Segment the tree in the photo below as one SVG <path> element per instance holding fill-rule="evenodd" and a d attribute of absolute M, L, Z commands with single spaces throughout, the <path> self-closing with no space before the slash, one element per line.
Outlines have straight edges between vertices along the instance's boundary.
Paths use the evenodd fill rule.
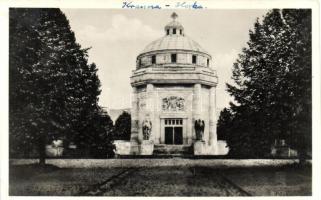
<path fill-rule="evenodd" d="M 114 139 L 123 140 L 130 140 L 131 130 L 131 116 L 128 112 L 124 111 L 117 119 L 115 123 L 115 128 Z"/>
<path fill-rule="evenodd" d="M 219 118 L 217 122 L 217 136 L 218 140 L 226 140 L 228 135 L 230 135 L 232 126 L 233 114 L 231 110 L 232 109 L 224 108 L 220 113 Z"/>
<path fill-rule="evenodd" d="M 88 134 L 88 128 L 93 125 L 88 123 L 88 116 L 95 118 L 95 114 L 99 114 L 98 97 L 100 93 L 100 82 L 97 75 L 97 69 L 95 64 L 88 65 L 87 54 L 88 49 L 82 49 L 75 39 L 74 33 L 70 29 L 69 23 L 64 14 L 58 9 L 27 9 L 15 8 L 10 10 L 9 58 L 10 62 L 9 82 L 10 86 L 9 93 L 10 105 L 9 109 L 10 137 L 10 149 L 14 152 L 20 149 L 17 145 L 26 144 L 30 146 L 37 145 L 40 160 L 40 164 L 45 164 L 45 145 L 49 143 L 54 138 L 61 138 L 68 142 L 77 138 L 83 134 Z"/>
<path fill-rule="evenodd" d="M 227 140 L 230 149 L 236 148 L 234 152 L 241 152 L 249 149 L 253 150 L 254 156 L 260 156 L 268 154 L 271 145 L 274 139 L 286 139 L 293 147 L 306 146 L 297 149 L 302 152 L 312 141 L 302 142 L 302 139 L 311 134 L 311 24 L 311 10 L 282 10 L 274 9 L 267 13 L 262 22 L 256 21 L 253 31 L 250 31 L 250 39 L 237 60 L 234 64 L 232 78 L 236 84 L 227 84 L 228 91 L 235 99 L 237 103 L 231 103 L 231 108 L 233 116 L 228 117 L 234 120 L 226 120 L 227 124 L 223 121 L 219 125 L 219 129 L 227 126 L 228 123 L 232 123 L 233 127 L 227 132 L 234 135 Z"/>
<path fill-rule="evenodd" d="M 32 134 L 30 135 L 24 130 L 28 130 L 32 131 L 33 129 L 32 123 L 29 122 L 28 117 L 30 107 L 27 103 L 32 96 L 29 91 L 30 83 L 29 81 L 30 77 L 29 72 L 33 64 L 39 60 L 39 56 L 37 53 L 40 48 L 40 42 L 37 38 L 36 32 L 32 30 L 33 21 L 36 17 L 24 9 L 16 10 L 10 8 L 9 45 L 9 57 L 10 55 L 9 64 L 9 116 L 10 138 L 10 155 L 21 153 L 27 154 L 34 144 L 35 139 Z"/>
<path fill-rule="evenodd" d="M 298 149 L 301 162 L 305 160 L 307 151 L 312 151 L 312 102 L 312 65 L 311 32 L 312 26 L 311 13 L 311 9 L 302 9 L 298 10 L 290 9 L 286 9 L 281 12 L 288 29 L 291 45 L 291 57 L 289 58 L 292 62 L 290 73 L 288 75 L 289 86 L 292 92 L 291 107 L 291 120 L 289 124 L 290 133 L 289 138 L 290 145 L 297 149 Z"/>
<path fill-rule="evenodd" d="M 106 158 L 106 156 L 110 157 L 113 156 L 112 141 L 113 133 L 114 129 L 113 122 L 108 114 L 101 109 L 96 113 L 92 113 L 92 116 L 87 119 L 91 120 L 88 122 L 92 124 L 92 126 L 86 126 L 84 131 L 88 134 L 82 134 L 83 138 L 82 138 L 77 142 L 75 143 L 78 143 L 80 148 L 89 150 L 89 155 L 96 158 Z"/>

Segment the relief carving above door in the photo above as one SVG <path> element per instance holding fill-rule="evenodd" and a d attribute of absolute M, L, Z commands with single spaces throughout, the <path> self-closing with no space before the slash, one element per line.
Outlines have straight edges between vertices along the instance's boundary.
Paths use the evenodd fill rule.
<path fill-rule="evenodd" d="M 181 97 L 173 96 L 168 96 L 170 97 L 163 98 L 162 101 L 162 107 L 163 111 L 184 111 L 185 107 L 185 99 Z"/>

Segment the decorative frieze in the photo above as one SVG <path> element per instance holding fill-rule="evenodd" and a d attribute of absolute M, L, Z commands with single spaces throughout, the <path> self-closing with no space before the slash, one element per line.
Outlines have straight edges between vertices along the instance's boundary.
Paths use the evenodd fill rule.
<path fill-rule="evenodd" d="M 162 107 L 163 111 L 184 111 L 185 109 L 185 99 L 181 97 L 174 96 L 170 96 L 162 99 Z"/>

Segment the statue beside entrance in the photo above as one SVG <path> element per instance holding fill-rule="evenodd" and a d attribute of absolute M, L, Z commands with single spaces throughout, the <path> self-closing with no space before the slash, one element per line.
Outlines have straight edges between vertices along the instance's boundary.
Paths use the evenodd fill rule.
<path fill-rule="evenodd" d="M 203 138 L 204 134 L 205 124 L 204 120 L 198 119 L 199 120 L 195 120 L 194 126 L 196 135 L 196 140 L 204 141 Z"/>
<path fill-rule="evenodd" d="M 152 126 L 152 122 L 146 119 L 145 119 L 142 124 L 143 140 L 149 140 L 151 134 Z"/>
<path fill-rule="evenodd" d="M 140 146 L 140 155 L 152 155 L 154 150 L 154 145 L 153 140 L 150 140 L 151 133 L 152 127 L 152 122 L 150 120 L 146 119 L 142 122 L 142 126 L 143 140 Z"/>

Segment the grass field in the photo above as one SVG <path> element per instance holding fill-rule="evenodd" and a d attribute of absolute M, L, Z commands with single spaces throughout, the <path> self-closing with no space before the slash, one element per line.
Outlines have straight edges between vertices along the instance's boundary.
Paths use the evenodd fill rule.
<path fill-rule="evenodd" d="M 246 196 L 250 195 L 257 196 L 302 196 L 311 195 L 312 180 L 311 175 L 311 166 L 299 167 L 296 165 L 269 166 L 235 167 L 199 166 L 188 166 L 190 165 L 153 167 L 146 168 L 141 166 L 132 168 L 122 167 L 101 167 L 63 168 L 52 165 L 48 165 L 44 168 L 34 164 L 22 164 L 20 165 L 10 165 L 9 178 L 9 195 L 16 196 L 35 196 L 39 195 L 54 196 L 96 195 L 103 196 Z"/>
<path fill-rule="evenodd" d="M 9 195 L 18 196 L 35 196 L 39 195 L 52 196 L 67 196 L 76 195 L 82 191 L 88 189 L 92 185 L 103 181 L 107 179 L 113 175 L 118 173 L 123 169 L 117 168 L 112 169 L 96 168 L 60 168 L 50 165 L 43 168 L 33 164 L 31 165 L 25 165 L 11 166 L 9 170 Z"/>

